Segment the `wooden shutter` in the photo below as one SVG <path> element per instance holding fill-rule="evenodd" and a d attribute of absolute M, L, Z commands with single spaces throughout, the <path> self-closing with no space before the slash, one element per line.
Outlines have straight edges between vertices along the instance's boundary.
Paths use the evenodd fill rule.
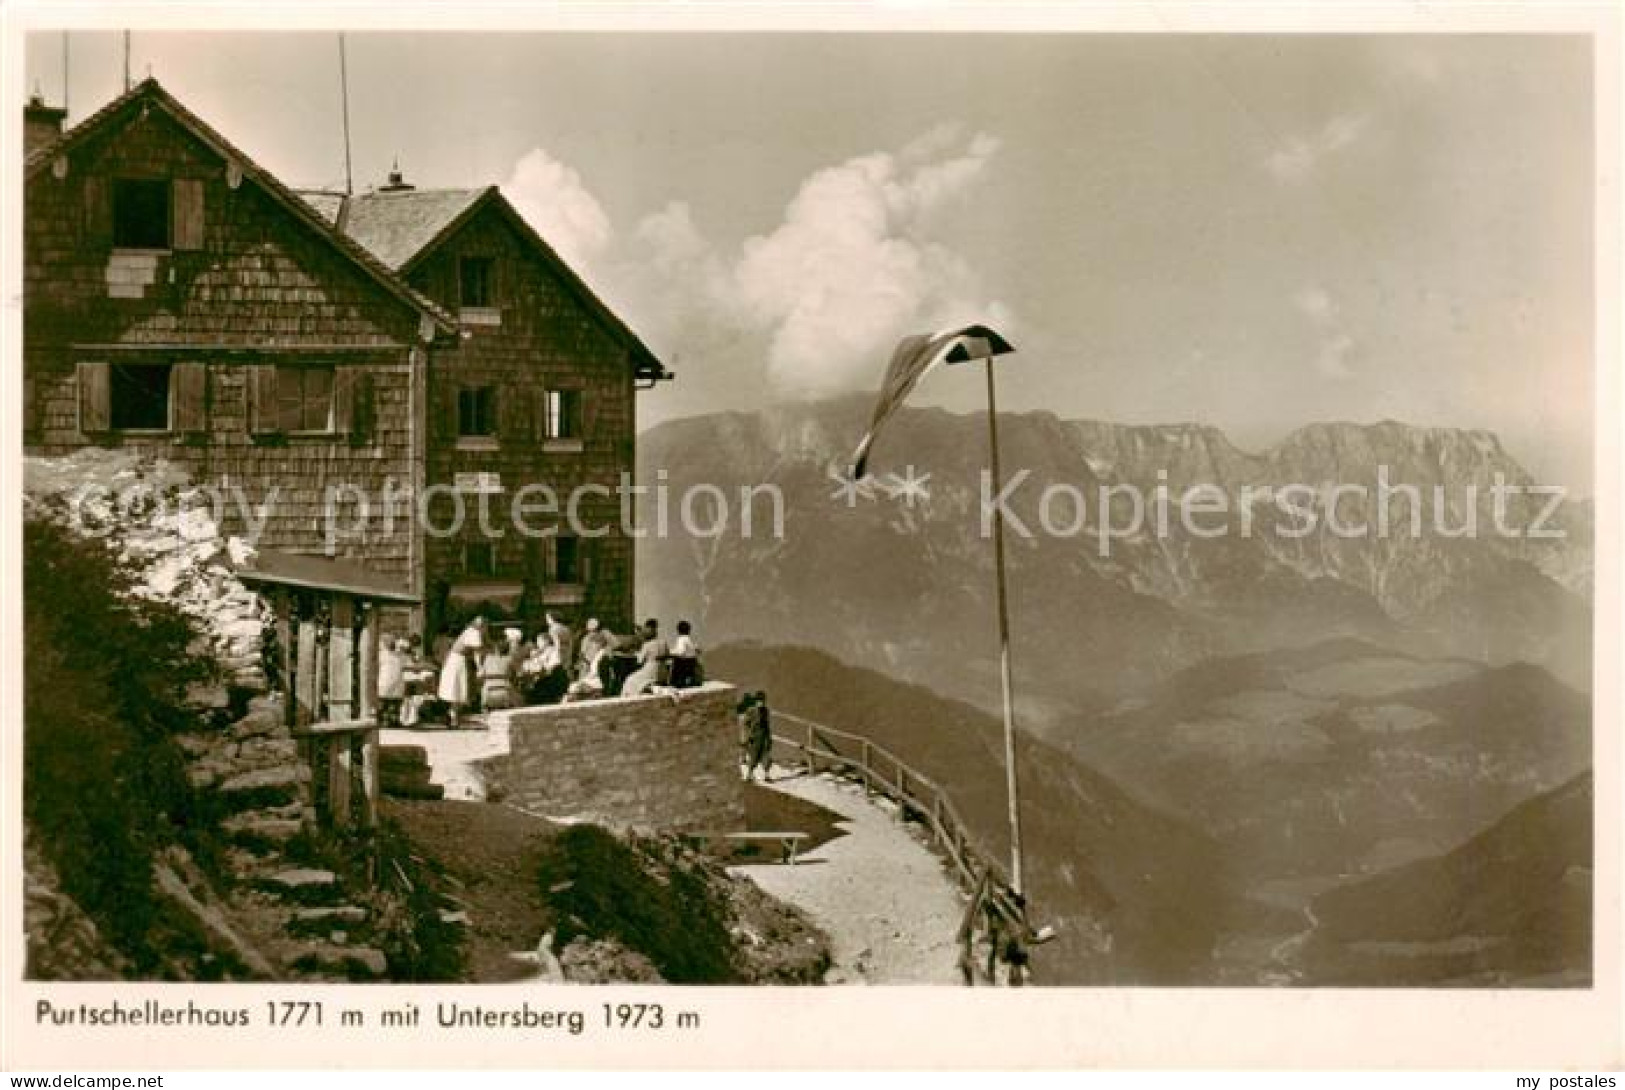
<path fill-rule="evenodd" d="M 584 443 L 592 441 L 597 434 L 597 427 L 601 400 L 596 389 L 588 387 L 578 391 L 578 410 L 580 430 L 580 437 Z"/>
<path fill-rule="evenodd" d="M 22 404 L 23 429 L 25 437 L 33 438 L 40 429 L 40 414 L 38 404 L 38 391 L 35 377 L 30 374 L 23 375 Z"/>
<path fill-rule="evenodd" d="M 431 429 L 440 439 L 455 440 L 459 433 L 459 387 L 447 378 L 443 377 L 437 380 L 431 378 Z"/>
<path fill-rule="evenodd" d="M 349 436 L 353 434 L 355 400 L 354 393 L 356 371 L 353 367 L 339 366 L 334 369 L 332 384 L 331 430 L 335 433 Z"/>
<path fill-rule="evenodd" d="M 201 433 L 207 429 L 207 364 L 200 362 L 182 362 L 174 365 L 172 372 L 172 430 L 183 433 Z"/>
<path fill-rule="evenodd" d="M 579 584 L 587 588 L 592 587 L 598 539 L 594 538 L 578 539 L 577 550 L 577 572 Z"/>
<path fill-rule="evenodd" d="M 173 212 L 172 247 L 176 250 L 197 250 L 204 246 L 204 182 L 199 178 L 178 178 L 173 181 L 172 195 Z"/>
<path fill-rule="evenodd" d="M 355 371 L 349 382 L 351 404 L 350 409 L 349 438 L 352 446 L 371 446 L 375 441 L 377 426 L 377 414 L 374 375 L 369 371 Z"/>
<path fill-rule="evenodd" d="M 83 207 L 82 230 L 86 246 L 110 246 L 112 235 L 112 209 L 111 182 L 102 176 L 86 176 L 82 188 Z"/>
<path fill-rule="evenodd" d="M 277 377 L 275 365 L 257 364 L 247 367 L 247 415 L 249 432 L 254 435 L 267 435 L 279 432 Z"/>
<path fill-rule="evenodd" d="M 77 366 L 78 402 L 79 408 L 79 430 L 86 434 L 104 433 L 111 430 L 110 381 L 110 366 L 104 362 L 79 362 Z"/>

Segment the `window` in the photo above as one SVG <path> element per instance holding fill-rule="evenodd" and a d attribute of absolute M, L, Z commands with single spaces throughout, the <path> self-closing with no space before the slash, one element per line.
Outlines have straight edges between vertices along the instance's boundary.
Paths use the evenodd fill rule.
<path fill-rule="evenodd" d="M 334 372 L 331 367 L 307 367 L 280 365 L 276 367 L 277 430 L 285 433 L 330 431 L 332 427 Z"/>
<path fill-rule="evenodd" d="M 496 573 L 495 546 L 489 542 L 471 542 L 464 545 L 464 570 L 466 575 L 474 577 L 493 577 Z"/>
<path fill-rule="evenodd" d="M 171 245 L 170 215 L 171 209 L 170 182 L 160 179 L 126 179 L 115 179 L 113 189 L 113 245 L 117 248 L 140 249 L 168 249 Z"/>
<path fill-rule="evenodd" d="M 462 388 L 458 393 L 458 433 L 460 437 L 494 437 L 496 433 L 496 400 L 494 387 Z"/>
<path fill-rule="evenodd" d="M 579 584 L 582 580 L 582 571 L 580 542 L 574 537 L 560 536 L 554 539 L 553 558 L 553 582 L 563 584 Z"/>
<path fill-rule="evenodd" d="M 545 439 L 580 439 L 582 435 L 582 393 L 578 390 L 548 390 L 545 396 Z"/>
<path fill-rule="evenodd" d="M 466 308 L 488 308 L 496 306 L 493 287 L 493 259 L 486 257 L 462 257 L 459 262 L 460 306 Z"/>
<path fill-rule="evenodd" d="M 111 427 L 116 430 L 167 431 L 170 426 L 170 391 L 172 366 L 167 364 L 114 364 L 108 370 L 108 390 Z"/>

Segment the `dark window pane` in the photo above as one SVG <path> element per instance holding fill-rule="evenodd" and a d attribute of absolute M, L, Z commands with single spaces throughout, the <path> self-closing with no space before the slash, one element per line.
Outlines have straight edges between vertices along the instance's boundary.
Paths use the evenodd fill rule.
<path fill-rule="evenodd" d="M 170 246 L 170 183 L 166 180 L 134 179 L 116 179 L 113 188 L 113 241 L 116 248 L 165 249 Z"/>
<path fill-rule="evenodd" d="M 462 307 L 488 307 L 493 305 L 491 286 L 492 276 L 492 260 L 488 258 L 466 257 L 459 261 L 460 303 Z"/>
<path fill-rule="evenodd" d="M 576 538 L 562 536 L 555 539 L 555 581 L 564 584 L 572 584 L 580 581 L 579 542 Z"/>
<path fill-rule="evenodd" d="M 155 365 L 117 364 L 109 368 L 109 387 L 111 426 L 115 429 L 140 430 L 167 430 L 169 426 L 169 410 L 171 366 L 167 364 Z"/>
<path fill-rule="evenodd" d="M 470 543 L 465 546 L 465 571 L 467 575 L 489 577 L 495 575 L 495 560 L 493 544 L 488 543 Z"/>
<path fill-rule="evenodd" d="M 277 366 L 277 420 L 279 430 L 289 432 L 328 431 L 330 426 L 333 380 L 332 368 L 320 367 Z"/>
<path fill-rule="evenodd" d="M 467 437 L 488 437 L 496 434 L 495 419 L 495 391 L 492 387 L 464 388 L 459 391 L 459 435 Z"/>

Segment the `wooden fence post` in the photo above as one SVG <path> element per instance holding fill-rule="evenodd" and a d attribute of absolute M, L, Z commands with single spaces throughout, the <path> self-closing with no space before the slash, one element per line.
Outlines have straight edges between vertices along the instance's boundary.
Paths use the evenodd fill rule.
<path fill-rule="evenodd" d="M 358 656 L 359 666 L 358 717 L 362 719 L 373 719 L 377 713 L 380 627 L 380 611 L 376 602 L 362 602 L 363 626 Z"/>
<path fill-rule="evenodd" d="M 350 596 L 339 594 L 332 601 L 328 648 L 329 657 L 328 718 L 335 720 L 349 720 L 354 718 L 354 624 L 353 600 Z"/>
<path fill-rule="evenodd" d="M 379 816 L 380 775 L 379 760 L 379 730 L 376 725 L 365 732 L 362 756 L 363 816 L 366 828 L 377 828 Z"/>
<path fill-rule="evenodd" d="M 326 743 L 329 756 L 329 795 L 328 807 L 331 820 L 335 827 L 345 828 L 350 822 L 354 734 L 344 732 L 327 736 Z"/>

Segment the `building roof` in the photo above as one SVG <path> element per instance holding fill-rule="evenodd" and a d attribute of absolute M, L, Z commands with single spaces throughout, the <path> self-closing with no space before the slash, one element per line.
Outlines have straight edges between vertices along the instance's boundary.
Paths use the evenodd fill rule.
<path fill-rule="evenodd" d="M 343 593 L 363 598 L 402 603 L 416 603 L 421 600 L 407 588 L 355 561 L 292 553 L 259 548 L 248 558 L 234 567 L 234 574 L 246 583 Z"/>
<path fill-rule="evenodd" d="M 565 285 L 631 352 L 639 379 L 652 381 L 671 376 L 652 352 L 512 206 L 496 185 L 467 189 L 381 189 L 349 197 L 328 193 L 308 194 L 328 221 L 403 276 L 480 211 L 489 205 L 518 231 L 542 260 L 554 270 Z"/>
<path fill-rule="evenodd" d="M 417 189 L 372 191 L 340 202 L 340 208 L 334 211 L 333 220 L 343 231 L 393 269 L 402 270 L 437 242 L 450 226 L 461 222 L 465 212 L 492 187 L 473 189 Z"/>
<path fill-rule="evenodd" d="M 119 117 L 137 108 L 155 105 L 170 115 L 176 122 L 227 161 L 237 163 L 245 177 L 254 181 L 298 220 L 314 230 L 387 291 L 419 311 L 428 314 L 442 332 L 455 333 L 455 320 L 437 304 L 408 285 L 391 267 L 342 231 L 333 229 L 333 222 L 171 96 L 154 78 L 148 77 L 67 131 L 60 138 L 35 150 L 25 161 L 25 178 L 32 179 L 62 154 L 66 154 Z"/>

